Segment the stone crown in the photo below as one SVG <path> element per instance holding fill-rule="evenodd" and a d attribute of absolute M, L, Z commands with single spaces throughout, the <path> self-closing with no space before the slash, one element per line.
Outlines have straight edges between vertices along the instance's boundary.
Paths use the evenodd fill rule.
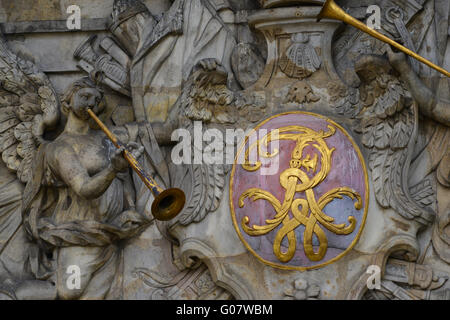
<path fill-rule="evenodd" d="M 148 7 L 139 0 L 115 0 L 113 7 L 112 17 L 114 26 L 120 24 L 141 12 L 149 12 Z"/>

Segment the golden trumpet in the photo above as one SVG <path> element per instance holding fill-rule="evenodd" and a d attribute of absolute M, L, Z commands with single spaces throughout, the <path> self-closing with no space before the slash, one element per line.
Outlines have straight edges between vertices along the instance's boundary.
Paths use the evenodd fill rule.
<path fill-rule="evenodd" d="M 146 174 L 141 166 L 131 153 L 125 149 L 123 154 L 125 159 L 127 160 L 131 167 L 138 175 L 143 182 L 153 194 L 155 198 L 152 204 L 152 213 L 155 218 L 160 221 L 168 221 L 174 218 L 183 210 L 186 199 L 184 192 L 177 188 L 173 188 L 164 190 L 157 184 L 155 180 L 150 177 Z M 123 145 L 117 138 L 103 123 L 95 114 L 91 109 L 86 110 L 89 114 L 114 145 L 118 149 L 122 147 Z"/>
<path fill-rule="evenodd" d="M 334 0 L 327 0 L 317 18 L 317 22 L 324 18 L 339 20 L 352 26 L 392 46 L 423 63 L 443 74 L 450 78 L 450 72 L 440 67 L 409 49 L 405 47 L 393 40 L 374 30 L 370 28 L 365 24 L 349 15 L 340 7 L 336 4 Z"/>

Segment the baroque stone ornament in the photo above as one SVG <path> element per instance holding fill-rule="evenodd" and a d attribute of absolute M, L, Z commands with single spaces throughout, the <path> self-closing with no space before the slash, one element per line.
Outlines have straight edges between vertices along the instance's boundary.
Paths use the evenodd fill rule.
<path fill-rule="evenodd" d="M 303 79 L 308 77 L 318 70 L 321 64 L 320 58 L 314 48 L 310 43 L 310 39 L 309 34 L 299 33 L 293 35 L 291 39 L 292 44 L 281 58 L 280 65 L 281 70 L 288 76 L 294 78 Z"/>
<path fill-rule="evenodd" d="M 72 1 L 82 9 L 81 30 L 68 30 L 63 0 L 16 1 L 2 0 L 0 8 L 0 106 L 0 299 L 210 299 L 265 300 L 288 299 L 450 299 L 450 97 L 450 82 L 425 65 L 393 51 L 375 37 L 331 17 L 316 21 L 326 1 L 322 0 L 116 0 Z M 338 0 L 344 12 L 367 26 L 369 5 L 380 6 L 381 32 L 441 67 L 450 70 L 449 21 L 449 0 Z M 85 108 L 91 109 L 113 134 L 130 147 L 144 171 L 164 189 L 179 188 L 186 194 L 186 206 L 177 218 L 167 222 L 153 221 L 150 212 L 155 196 L 126 164 L 97 125 L 86 117 Z M 80 266 L 81 284 L 79 291 L 66 289 L 67 267 Z M 380 287 L 372 290 L 367 285 L 375 265 L 381 270 Z"/>
<path fill-rule="evenodd" d="M 336 261 L 348 252 L 357 242 L 364 226 L 368 207 L 368 182 L 367 173 L 363 158 L 356 144 L 341 126 L 328 119 L 311 113 L 295 112 L 281 114 L 270 118 L 258 125 L 241 146 L 232 173 L 230 185 L 230 203 L 234 225 L 241 239 L 249 250 L 261 260 L 269 265 L 285 269 L 296 269 L 300 270 L 318 268 Z M 261 169 L 271 168 L 273 172 L 262 173 Z M 256 133 L 269 132 L 263 135 Z"/>

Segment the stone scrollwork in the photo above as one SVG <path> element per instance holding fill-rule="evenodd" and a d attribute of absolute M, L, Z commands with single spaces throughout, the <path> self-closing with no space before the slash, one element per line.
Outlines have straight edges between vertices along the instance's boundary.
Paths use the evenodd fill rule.
<path fill-rule="evenodd" d="M 214 283 L 206 266 L 203 264 L 195 270 L 189 270 L 189 269 L 182 271 L 172 279 L 167 279 L 148 269 L 137 269 L 133 271 L 134 277 L 138 278 L 145 283 L 145 285 L 153 289 L 150 300 L 174 300 L 178 299 L 189 300 L 230 300 L 232 297 L 227 291 L 219 287 Z"/>

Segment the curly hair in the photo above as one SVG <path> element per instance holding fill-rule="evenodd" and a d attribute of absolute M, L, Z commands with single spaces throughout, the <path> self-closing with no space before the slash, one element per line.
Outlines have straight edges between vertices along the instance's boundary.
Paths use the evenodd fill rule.
<path fill-rule="evenodd" d="M 93 88 L 97 90 L 103 95 L 104 92 L 88 77 L 84 77 L 74 82 L 66 88 L 65 92 L 62 97 L 61 101 L 62 109 L 64 113 L 69 113 L 71 101 L 73 96 L 80 90 L 86 88 Z"/>

